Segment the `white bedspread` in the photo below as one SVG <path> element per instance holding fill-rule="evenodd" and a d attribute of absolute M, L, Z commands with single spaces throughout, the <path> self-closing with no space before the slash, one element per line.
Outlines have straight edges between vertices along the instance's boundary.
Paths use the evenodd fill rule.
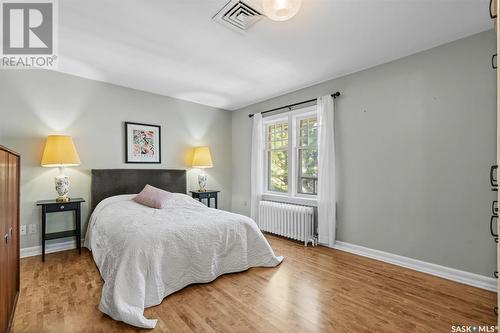
<path fill-rule="evenodd" d="M 104 282 L 99 309 L 114 319 L 136 326 L 146 328 L 154 328 L 157 320 L 144 318 L 144 309 L 161 303 L 164 297 L 177 291 L 192 283 L 204 283 L 212 281 L 222 274 L 243 271 L 256 266 L 275 267 L 282 261 L 283 257 L 277 257 L 253 220 L 244 216 L 210 208 L 186 195 L 174 193 L 166 208 L 159 210 L 146 207 L 131 200 L 134 195 L 124 195 L 112 197 L 104 200 L 97 206 L 91 217 L 84 245 L 91 250 Z"/>

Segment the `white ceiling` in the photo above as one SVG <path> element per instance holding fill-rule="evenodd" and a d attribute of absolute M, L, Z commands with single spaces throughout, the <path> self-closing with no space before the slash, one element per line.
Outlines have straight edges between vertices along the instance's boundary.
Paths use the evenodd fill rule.
<path fill-rule="evenodd" d="M 237 33 L 218 24 L 211 19 L 228 0 L 61 0 L 59 10 L 59 71 L 88 78 L 231 110 L 395 59 L 494 27 L 488 15 L 488 0 L 304 0 L 299 14 L 288 22 L 275 22 L 265 19 L 258 22 L 246 33 Z M 251 6 L 260 7 L 260 0 L 246 0 Z"/>

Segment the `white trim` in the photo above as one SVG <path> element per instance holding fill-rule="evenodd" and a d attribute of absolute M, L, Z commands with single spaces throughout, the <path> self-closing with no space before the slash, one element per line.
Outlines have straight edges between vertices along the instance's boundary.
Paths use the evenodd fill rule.
<path fill-rule="evenodd" d="M 64 251 L 74 249 L 76 248 L 76 240 L 69 241 L 61 242 L 58 243 L 46 244 L 45 253 L 46 254 Z M 40 244 L 39 246 L 29 247 L 20 249 L 20 258 L 24 258 L 29 257 L 40 255 L 42 254 L 42 247 Z M 83 248 L 84 239 L 82 239 L 81 243 Z"/>
<path fill-rule="evenodd" d="M 263 200 L 273 201 L 293 204 L 311 206 L 313 207 L 317 207 L 317 202 L 316 197 L 312 198 L 308 198 L 301 196 L 295 196 L 279 195 L 268 193 L 264 193 L 262 197 Z"/>
<path fill-rule="evenodd" d="M 340 241 L 336 241 L 333 248 L 343 251 L 393 264 L 446 279 L 479 288 L 495 292 L 497 291 L 497 282 L 495 278 L 481 275 L 443 266 L 422 261 L 415 259 L 394 254 Z"/>

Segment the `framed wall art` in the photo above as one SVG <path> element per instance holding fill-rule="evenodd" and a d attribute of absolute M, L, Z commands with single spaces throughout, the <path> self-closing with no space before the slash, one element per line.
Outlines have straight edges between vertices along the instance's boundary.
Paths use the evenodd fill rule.
<path fill-rule="evenodd" d="M 161 163 L 161 127 L 156 125 L 145 124 L 129 122 L 125 122 L 125 148 L 126 154 L 125 163 Z"/>

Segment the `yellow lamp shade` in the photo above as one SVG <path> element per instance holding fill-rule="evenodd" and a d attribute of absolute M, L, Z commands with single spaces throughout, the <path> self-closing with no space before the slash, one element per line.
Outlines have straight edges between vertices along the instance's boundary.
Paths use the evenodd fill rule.
<path fill-rule="evenodd" d="M 209 148 L 205 146 L 201 147 L 198 147 L 194 148 L 193 158 L 192 165 L 193 168 L 209 168 L 213 167 L 212 157 L 211 156 Z"/>
<path fill-rule="evenodd" d="M 51 135 L 47 138 L 42 158 L 41 165 L 44 167 L 61 167 L 76 166 L 80 165 L 80 159 L 72 139 L 70 136 L 56 135 Z"/>

